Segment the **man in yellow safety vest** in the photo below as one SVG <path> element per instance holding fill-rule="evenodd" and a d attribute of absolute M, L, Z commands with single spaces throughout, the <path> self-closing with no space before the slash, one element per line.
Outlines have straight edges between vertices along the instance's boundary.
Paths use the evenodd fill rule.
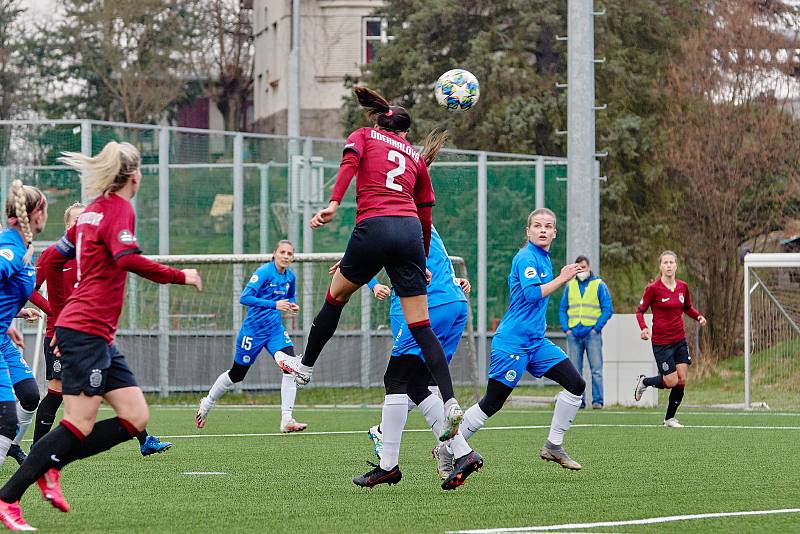
<path fill-rule="evenodd" d="M 583 361 L 585 352 L 591 370 L 592 392 L 592 407 L 600 410 L 603 406 L 602 343 L 602 329 L 613 314 L 613 304 L 607 285 L 591 271 L 589 259 L 581 254 L 575 261 L 582 269 L 566 286 L 561 300 L 559 313 L 562 330 L 567 334 L 568 354 L 579 373 L 583 373 Z M 581 408 L 585 407 L 585 396 Z"/>

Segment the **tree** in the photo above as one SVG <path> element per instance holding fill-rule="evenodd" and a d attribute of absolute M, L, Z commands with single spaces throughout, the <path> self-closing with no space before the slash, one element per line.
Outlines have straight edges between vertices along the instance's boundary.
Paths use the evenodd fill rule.
<path fill-rule="evenodd" d="M 702 297 L 702 310 L 710 322 L 702 337 L 701 345 L 706 363 L 735 354 L 739 344 L 737 333 L 742 315 L 742 267 L 737 249 L 744 240 L 763 235 L 780 226 L 800 197 L 800 125 L 787 111 L 786 102 L 791 93 L 787 88 L 796 68 L 793 52 L 797 47 L 781 29 L 797 30 L 798 9 L 782 2 L 717 0 L 707 3 L 699 25 L 682 43 L 682 55 L 670 64 L 662 95 L 665 106 L 660 122 L 666 138 L 659 157 L 664 169 L 663 179 L 669 184 L 677 211 L 671 213 L 674 226 L 672 237 L 681 244 L 690 272 Z"/>
<path fill-rule="evenodd" d="M 226 130 L 240 130 L 242 126 L 242 117 L 253 91 L 254 52 L 252 10 L 243 6 L 240 0 L 206 0 L 202 6 L 207 34 L 204 58 L 201 67 L 200 77 L 205 80 L 207 94 L 216 105 L 223 116 Z"/>
<path fill-rule="evenodd" d="M 52 28 L 43 28 L 37 55 L 42 62 L 41 72 L 47 85 L 57 84 L 61 89 L 57 96 L 49 99 L 53 107 L 66 114 L 70 113 L 87 117 L 132 122 L 156 122 L 185 94 L 196 53 L 200 30 L 196 0 L 118 0 L 111 2 L 100 0 L 69 0 L 63 3 L 64 17 Z"/>
<path fill-rule="evenodd" d="M 18 101 L 22 95 L 21 86 L 22 78 L 19 73 L 21 40 L 18 29 L 17 22 L 18 17 L 23 11 L 19 6 L 18 0 L 0 0 L 0 119 L 9 119 L 18 107 Z"/>

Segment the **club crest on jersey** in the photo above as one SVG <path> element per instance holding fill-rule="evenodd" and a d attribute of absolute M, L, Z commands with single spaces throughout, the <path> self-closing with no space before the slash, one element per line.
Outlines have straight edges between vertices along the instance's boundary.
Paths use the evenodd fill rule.
<path fill-rule="evenodd" d="M 681 294 L 679 294 L 678 298 L 681 303 L 684 303 L 684 296 L 681 292 Z"/>
<path fill-rule="evenodd" d="M 538 274 L 537 273 L 534 267 L 527 267 L 524 272 L 524 274 L 525 278 L 530 279 L 536 276 Z"/>
<path fill-rule="evenodd" d="M 90 374 L 89 379 L 89 385 L 93 388 L 99 388 L 102 383 L 102 373 L 100 369 L 93 369 Z"/>
<path fill-rule="evenodd" d="M 2 257 L 9 261 L 13 261 L 14 257 L 14 252 L 10 249 L 0 249 L 0 257 Z"/>
<path fill-rule="evenodd" d="M 253 274 L 250 279 L 250 283 L 257 283 L 259 279 L 258 275 L 254 274 Z"/>
<path fill-rule="evenodd" d="M 664 371 L 668 371 L 669 369 L 669 364 L 666 362 L 662 362 L 662 368 Z"/>
<path fill-rule="evenodd" d="M 62 365 L 60 361 L 61 360 L 55 360 L 53 364 L 53 372 L 56 373 L 60 373 L 62 369 Z"/>
<path fill-rule="evenodd" d="M 510 382 L 512 382 L 516 379 L 517 375 L 516 371 L 514 370 L 509 370 L 505 375 L 505 379 Z"/>
<path fill-rule="evenodd" d="M 243 363 L 249 363 L 251 359 L 251 357 L 247 355 L 244 355 L 242 358 Z"/>
<path fill-rule="evenodd" d="M 126 244 L 132 244 L 136 242 L 136 238 L 134 234 L 128 230 L 124 229 L 118 234 L 118 238 L 121 243 Z"/>

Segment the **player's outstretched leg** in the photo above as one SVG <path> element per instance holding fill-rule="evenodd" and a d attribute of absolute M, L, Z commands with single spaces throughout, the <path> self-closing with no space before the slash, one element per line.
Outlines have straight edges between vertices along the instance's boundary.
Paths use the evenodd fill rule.
<path fill-rule="evenodd" d="M 154 454 L 161 453 L 171 448 L 174 443 L 160 441 L 158 437 L 151 435 L 150 436 L 146 430 L 144 430 L 136 435 L 140 445 L 140 451 L 143 456 L 148 456 Z"/>
<path fill-rule="evenodd" d="M 244 379 L 249 367 L 234 362 L 230 370 L 226 371 L 219 375 L 209 391 L 208 395 L 202 398 L 195 416 L 195 423 L 198 429 L 202 429 L 205 425 L 209 413 L 217 401 L 227 392 L 232 390 L 235 383 L 240 382 Z"/>
<path fill-rule="evenodd" d="M 540 457 L 546 461 L 554 461 L 566 469 L 579 470 L 583 467 L 570 457 L 563 447 L 564 434 L 568 430 L 579 410 L 582 400 L 582 396 L 585 390 L 585 382 L 573 365 L 568 359 L 564 359 L 547 371 L 544 376 L 554 381 L 566 389 L 558 394 L 548 437 L 544 445 L 539 452 Z"/>

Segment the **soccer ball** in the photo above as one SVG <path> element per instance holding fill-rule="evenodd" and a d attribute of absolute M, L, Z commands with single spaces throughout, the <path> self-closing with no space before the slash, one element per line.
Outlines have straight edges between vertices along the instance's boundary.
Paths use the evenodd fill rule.
<path fill-rule="evenodd" d="M 463 112 L 472 109 L 478 101 L 480 96 L 479 83 L 476 77 L 468 71 L 463 69 L 452 69 L 440 76 L 435 85 L 434 92 L 437 102 L 442 106 L 451 111 Z"/>

